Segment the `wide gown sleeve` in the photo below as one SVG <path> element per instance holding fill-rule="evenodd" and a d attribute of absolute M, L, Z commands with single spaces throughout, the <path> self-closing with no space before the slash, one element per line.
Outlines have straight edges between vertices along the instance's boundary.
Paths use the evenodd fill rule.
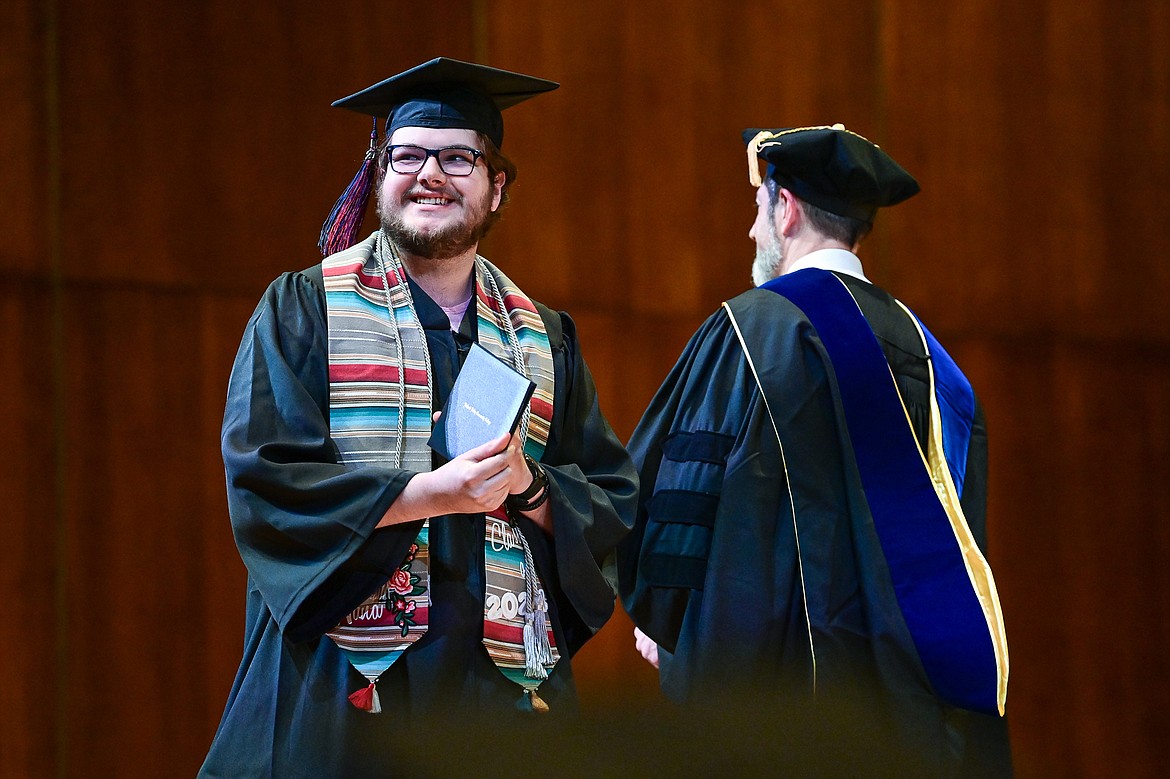
<path fill-rule="evenodd" d="M 544 318 L 563 332 L 566 386 L 564 394 L 558 391 L 556 434 L 542 460 L 550 481 L 550 504 L 554 533 L 552 542 L 562 618 L 573 650 L 604 625 L 611 615 L 615 599 L 616 576 L 612 568 L 612 550 L 633 524 L 637 498 L 637 476 L 629 455 L 602 414 L 592 376 L 580 352 L 574 324 L 567 314 L 551 313 L 541 307 Z"/>
<path fill-rule="evenodd" d="M 639 474 L 640 494 L 635 524 L 631 532 L 619 545 L 616 556 L 621 601 L 634 623 L 660 646 L 660 653 L 674 651 L 685 612 L 695 589 L 702 589 L 711 530 L 704 523 L 686 522 L 666 529 L 667 538 L 648 544 L 646 539 L 652 504 L 656 496 L 666 443 L 679 427 L 712 431 L 720 426 L 713 423 L 693 425 L 680 422 L 680 416 L 701 414 L 708 402 L 707 390 L 713 378 L 726 370 L 723 351 L 709 348 L 711 343 L 720 343 L 722 332 L 720 317 L 716 315 L 709 318 L 692 337 L 649 405 L 630 440 L 629 449 Z M 673 570 L 647 570 L 640 566 L 647 562 L 656 569 L 660 561 Z M 654 551 L 661 546 L 669 550 L 660 555 Z M 673 586 L 658 586 L 669 579 Z M 690 474 L 697 479 L 705 474 Z"/>
<path fill-rule="evenodd" d="M 373 532 L 377 523 L 413 474 L 392 467 L 342 465 L 328 429 L 327 327 L 318 292 L 302 274 L 284 274 L 270 285 L 247 325 L 230 378 L 221 442 L 227 480 L 229 509 L 236 542 L 252 582 L 285 635 L 293 640 L 311 639 L 327 631 L 389 576 L 418 527 L 415 523 Z"/>

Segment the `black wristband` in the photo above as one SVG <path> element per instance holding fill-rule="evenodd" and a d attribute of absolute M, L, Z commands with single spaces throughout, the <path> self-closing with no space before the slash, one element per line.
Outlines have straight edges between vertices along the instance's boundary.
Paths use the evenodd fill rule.
<path fill-rule="evenodd" d="M 515 502 L 508 502 L 507 507 L 513 511 L 518 512 L 527 512 L 535 510 L 544 504 L 548 499 L 550 494 L 550 490 L 547 486 L 540 492 L 535 499 L 528 503 L 521 505 Z"/>
<path fill-rule="evenodd" d="M 532 458 L 525 454 L 524 458 L 532 477 L 532 483 L 523 492 L 509 495 L 506 499 L 506 503 L 509 508 L 519 511 L 529 511 L 541 506 L 548 498 L 548 478 L 544 471 Z"/>

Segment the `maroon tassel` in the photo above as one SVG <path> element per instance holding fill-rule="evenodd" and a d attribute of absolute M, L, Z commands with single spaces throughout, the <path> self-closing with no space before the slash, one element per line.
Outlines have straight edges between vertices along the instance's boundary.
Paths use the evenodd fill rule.
<path fill-rule="evenodd" d="M 347 697 L 355 707 L 361 710 L 376 714 L 381 712 L 379 699 L 375 687 L 375 682 L 371 682 L 368 687 L 358 690 Z"/>
<path fill-rule="evenodd" d="M 374 163 L 377 152 L 377 119 L 374 118 L 370 139 L 370 144 L 359 170 L 342 195 L 336 202 L 322 227 L 318 245 L 324 257 L 348 248 L 357 242 L 374 181 Z"/>

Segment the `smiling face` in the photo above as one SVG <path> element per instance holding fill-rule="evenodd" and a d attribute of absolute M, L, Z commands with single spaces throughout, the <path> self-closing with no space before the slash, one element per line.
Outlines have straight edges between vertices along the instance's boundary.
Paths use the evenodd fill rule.
<path fill-rule="evenodd" d="M 487 228 L 490 214 L 499 207 L 504 179 L 504 173 L 498 173 L 494 181 L 489 179 L 489 169 L 481 157 L 469 176 L 450 176 L 443 172 L 435 156 L 429 156 L 419 173 L 402 175 L 388 168 L 379 191 L 378 213 L 390 238 L 406 253 L 432 259 L 447 259 L 474 250 Z M 477 134 L 471 130 L 443 128 L 403 127 L 395 130 L 390 139 L 390 144 L 411 144 L 431 149 L 453 146 L 462 146 L 482 151 Z"/>

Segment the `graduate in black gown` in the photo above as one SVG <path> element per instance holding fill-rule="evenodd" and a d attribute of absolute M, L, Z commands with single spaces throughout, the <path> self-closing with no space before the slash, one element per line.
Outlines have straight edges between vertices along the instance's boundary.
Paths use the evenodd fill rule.
<path fill-rule="evenodd" d="M 323 230 L 324 263 L 279 277 L 269 287 L 247 325 L 231 376 L 222 440 L 232 526 L 248 576 L 244 656 L 201 776 L 428 776 L 434 749 L 466 726 L 499 727 L 499 750 L 512 755 L 533 726 L 576 710 L 571 657 L 610 617 L 616 597 L 606 559 L 632 523 L 637 479 L 628 456 L 604 417 L 570 317 L 535 302 L 474 250 L 506 194 L 516 168 L 497 151 L 504 135 L 499 110 L 557 85 L 550 82 L 440 57 L 338 103 L 386 120 L 385 136 Z M 441 410 L 473 342 L 488 348 L 538 385 L 518 430 L 447 462 L 427 447 L 433 412 Z M 382 229 L 353 246 L 366 187 L 377 187 Z M 511 570 L 515 592 L 495 583 L 501 569 Z"/>
<path fill-rule="evenodd" d="M 675 702 L 717 710 L 796 745 L 803 735 L 817 739 L 824 762 L 801 768 L 837 775 L 1003 776 L 1012 773 L 1004 709 L 1008 657 L 997 596 L 985 561 L 987 437 L 982 411 L 961 372 L 908 309 L 867 280 L 855 251 L 878 210 L 918 193 L 918 184 L 896 162 L 866 139 L 836 126 L 746 132 L 753 183 L 757 189 L 755 288 L 728 302 L 697 330 L 643 416 L 628 445 L 642 480 L 637 522 L 618 551 L 621 601 L 635 622 L 636 648 L 659 669 L 662 690 Z"/>

